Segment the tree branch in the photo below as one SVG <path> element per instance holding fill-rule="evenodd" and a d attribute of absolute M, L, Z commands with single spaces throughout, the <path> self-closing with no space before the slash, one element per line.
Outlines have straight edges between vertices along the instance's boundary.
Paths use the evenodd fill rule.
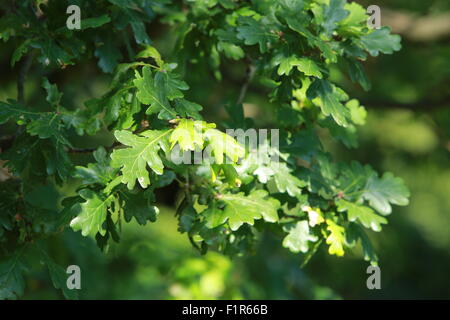
<path fill-rule="evenodd" d="M 86 153 L 91 153 L 97 150 L 97 148 L 69 148 L 68 151 L 68 153 L 76 154 L 79 153 L 81 154 Z M 109 151 L 120 145 L 121 144 L 117 141 L 116 141 L 110 146 L 103 147 L 105 148 L 105 149 Z"/>
<path fill-rule="evenodd" d="M 253 78 L 256 71 L 256 67 L 251 64 L 249 64 L 245 81 L 241 88 L 240 94 L 236 102 L 237 105 L 242 104 L 243 101 L 248 90 L 248 88 Z"/>

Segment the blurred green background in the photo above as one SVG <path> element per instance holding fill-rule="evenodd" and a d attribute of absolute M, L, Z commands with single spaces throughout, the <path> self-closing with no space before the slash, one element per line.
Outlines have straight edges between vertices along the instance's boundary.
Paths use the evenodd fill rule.
<path fill-rule="evenodd" d="M 340 258 L 328 256 L 324 246 L 303 270 L 299 267 L 301 259 L 281 247 L 280 240 L 268 234 L 263 234 L 253 255 L 233 259 L 211 252 L 203 256 L 193 249 L 186 236 L 179 233 L 174 215 L 175 188 L 157 195 L 163 203 L 157 222 L 142 227 L 132 223 L 123 225 L 121 243 L 112 245 L 106 254 L 101 253 L 93 241 L 69 230 L 47 241 L 51 254 L 60 265 L 78 264 L 82 271 L 81 298 L 93 299 L 359 299 L 450 298 L 450 40 L 450 2 L 446 0 L 357 1 L 363 5 L 378 4 L 382 9 L 382 23 L 391 27 L 403 37 L 403 50 L 391 56 L 382 56 L 365 63 L 373 88 L 369 93 L 354 85 L 336 68 L 332 76 L 351 96 L 359 99 L 368 108 L 368 124 L 360 129 L 359 148 L 350 150 L 331 141 L 325 131 L 321 137 L 338 160 L 357 159 L 381 171 L 391 171 L 404 179 L 411 192 L 411 204 L 404 208 L 396 207 L 384 231 L 371 237 L 379 254 L 382 274 L 382 290 L 371 291 L 366 288 L 367 266 L 357 251 Z M 77 66 L 56 72 L 48 73 L 36 66 L 31 71 L 26 84 L 27 100 L 39 105 L 45 99 L 39 82 L 44 74 L 64 92 L 63 104 L 72 108 L 80 107 L 86 99 L 99 96 L 106 91 L 109 78 L 98 71 L 93 58 Z M 187 72 L 185 76 L 192 89 L 191 98 L 205 106 L 207 119 L 227 118 L 223 104 L 236 99 L 246 71 L 243 65 L 222 61 L 223 79 L 219 83 L 207 70 L 200 67 L 194 72 Z M 54 289 L 44 266 L 35 264 L 28 279 L 25 299 L 62 298 L 61 293 Z M 245 106 L 246 116 L 256 117 L 259 124 L 271 125 L 272 108 L 256 83 L 250 87 Z M 16 71 L 9 66 L 9 59 L 15 47 L 1 44 L 0 57 L 0 100 L 16 97 Z M 147 28 L 157 48 L 168 55 L 174 42 L 163 25 L 155 25 Z M 82 147 L 110 144 L 111 137 L 105 134 L 88 139 L 80 137 L 75 143 Z M 54 202 L 47 206 L 58 206 L 58 197 L 74 194 L 70 185 L 62 189 L 44 185 Z M 91 161 L 89 156 L 77 155 L 79 163 Z"/>

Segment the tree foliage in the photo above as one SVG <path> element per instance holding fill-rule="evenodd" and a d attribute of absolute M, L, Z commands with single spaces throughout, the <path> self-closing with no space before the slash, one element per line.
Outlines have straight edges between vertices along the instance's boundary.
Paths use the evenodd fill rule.
<path fill-rule="evenodd" d="M 371 87 L 362 65 L 368 58 L 400 50 L 400 36 L 392 35 L 387 27 L 372 31 L 367 26 L 365 9 L 356 3 L 343 0 L 261 0 L 245 1 L 223 0 L 179 1 L 126 0 L 76 1 L 82 12 L 81 30 L 66 29 L 66 1 L 10 0 L 0 21 L 0 40 L 15 43 L 16 48 L 11 57 L 11 65 L 26 64 L 27 58 L 40 64 L 46 72 L 71 68 L 91 59 L 110 77 L 110 86 L 103 95 L 89 100 L 76 109 L 63 105 L 58 85 L 42 77 L 42 92 L 48 104 L 46 110 L 37 110 L 19 94 L 18 99 L 0 102 L 0 123 L 15 126 L 12 145 L 0 154 L 13 178 L 1 182 L 0 215 L 0 298 L 16 298 L 24 291 L 23 274 L 26 270 L 26 252 L 37 250 L 49 270 L 55 286 L 61 288 L 61 270 L 39 242 L 69 227 L 95 239 L 102 249 L 107 248 L 109 241 L 119 241 L 121 224 L 134 218 L 141 225 L 155 221 L 159 211 L 155 191 L 177 182 L 183 194 L 177 206 L 179 231 L 187 234 L 193 246 L 203 253 L 214 249 L 232 256 L 249 253 L 259 233 L 268 230 L 280 238 L 280 244 L 295 253 L 303 254 L 306 262 L 322 243 L 331 255 L 342 256 L 360 242 L 367 260 L 376 265 L 377 259 L 365 230 L 381 231 L 394 205 L 407 205 L 410 191 L 391 172 L 380 175 L 367 165 L 335 162 L 320 141 L 318 130 L 327 129 L 334 138 L 351 148 L 357 146 L 357 128 L 365 123 L 366 110 L 333 82 L 329 67 L 338 66 L 365 90 Z M 183 80 L 185 73 L 207 68 L 220 82 L 223 68 L 236 61 L 243 62 L 248 69 L 243 96 L 250 81 L 258 81 L 267 87 L 262 98 L 269 99 L 275 107 L 271 110 L 276 128 L 280 129 L 280 149 L 275 151 L 267 144 L 262 149 L 264 155 L 279 154 L 280 161 L 277 165 L 253 162 L 254 152 L 224 132 L 224 128 L 243 129 L 258 128 L 253 119 L 244 117 L 242 96 L 228 106 L 229 120 L 225 123 L 209 123 L 202 118 L 202 111 L 208 108 L 188 99 L 191 84 Z M 47 183 L 56 183 L 62 187 L 75 181 L 77 185 L 76 194 L 63 200 L 59 212 L 53 212 L 35 198 L 48 198 L 40 186 Z M 165 25 L 177 41 L 171 52 L 163 56 L 145 27 L 154 21 Z M 175 163 L 171 156 L 176 148 L 182 151 L 209 151 L 215 161 L 196 164 Z M 79 150 L 73 141 L 75 136 L 94 137 L 105 131 L 114 139 L 114 143 L 89 150 Z M 82 166 L 73 155 L 80 152 L 92 152 L 92 163 Z"/>

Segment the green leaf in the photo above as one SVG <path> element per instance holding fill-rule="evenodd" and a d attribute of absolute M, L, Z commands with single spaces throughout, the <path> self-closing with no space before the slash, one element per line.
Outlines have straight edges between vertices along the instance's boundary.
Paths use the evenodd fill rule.
<path fill-rule="evenodd" d="M 91 28 L 97 28 L 101 26 L 110 22 L 111 21 L 110 17 L 106 14 L 103 15 L 98 17 L 83 19 L 81 21 L 81 30 L 85 30 Z"/>
<path fill-rule="evenodd" d="M 332 255 L 343 256 L 344 254 L 345 232 L 345 231 L 344 227 L 340 226 L 328 218 L 326 221 L 327 225 L 327 230 L 330 232 L 326 239 L 326 242 L 329 246 L 329 254 Z"/>
<path fill-rule="evenodd" d="M 194 119 L 202 119 L 201 115 L 198 113 L 203 109 L 201 105 L 197 104 L 198 103 L 191 102 L 185 99 L 176 99 L 175 102 L 175 108 L 178 114 L 183 117 L 190 117 Z"/>
<path fill-rule="evenodd" d="M 360 200 L 364 191 L 367 182 L 371 175 L 375 174 L 375 172 L 370 166 L 366 165 L 364 166 L 359 163 L 353 160 L 350 164 L 341 164 L 339 170 L 341 173 L 338 180 L 339 188 L 343 191 L 345 199 L 356 202 Z M 349 198 L 348 194 L 352 195 Z"/>
<path fill-rule="evenodd" d="M 357 130 L 354 125 L 349 125 L 345 127 L 340 126 L 330 118 L 324 119 L 319 121 L 320 126 L 326 128 L 330 131 L 331 136 L 335 139 L 340 141 L 348 148 L 356 148 L 358 145 L 358 139 Z"/>
<path fill-rule="evenodd" d="M 43 88 L 47 91 L 47 95 L 46 100 L 54 107 L 56 107 L 60 105 L 60 101 L 62 97 L 62 93 L 59 92 L 57 86 L 54 84 L 52 84 L 45 78 L 42 84 Z"/>
<path fill-rule="evenodd" d="M 191 119 L 177 119 L 177 127 L 173 131 L 171 135 L 169 140 L 171 143 L 171 148 L 173 148 L 177 143 L 183 151 L 191 150 L 192 151 L 196 150 L 196 148 L 203 149 L 204 143 L 204 137 L 203 132 L 205 128 L 210 127 L 215 127 L 215 124 L 208 124 L 203 121 L 195 121 Z"/>
<path fill-rule="evenodd" d="M 214 128 L 215 128 L 215 124 L 210 124 L 203 121 L 188 119 L 178 119 L 174 121 L 177 123 L 177 127 L 170 136 L 171 150 L 177 143 L 183 151 L 189 151 L 202 150 L 206 143 L 208 144 L 209 152 L 214 155 L 215 164 L 224 164 L 224 156 L 226 156 L 234 163 L 237 162 L 239 158 L 244 156 L 245 152 L 244 148 L 238 144 L 234 138 Z"/>
<path fill-rule="evenodd" d="M 122 58 L 122 55 L 117 45 L 113 41 L 112 37 L 109 36 L 103 39 L 103 44 L 95 50 L 95 57 L 99 58 L 98 65 L 102 70 L 103 72 L 108 73 L 112 73 L 119 62 Z"/>
<path fill-rule="evenodd" d="M 369 91 L 371 87 L 371 84 L 368 78 L 362 65 L 359 61 L 349 60 L 347 61 L 348 71 L 348 72 L 352 81 L 356 83 L 359 83 L 365 91 Z"/>
<path fill-rule="evenodd" d="M 101 104 L 99 109 L 102 108 L 106 109 L 105 115 L 104 118 L 105 123 L 110 124 L 117 120 L 119 116 L 122 106 L 122 102 L 123 92 L 119 91 L 111 96 L 112 97 L 106 97 L 106 99 L 102 99 L 98 101 L 100 105 Z"/>
<path fill-rule="evenodd" d="M 152 42 L 151 41 L 146 31 L 146 29 L 145 25 L 137 16 L 133 14 L 131 17 L 130 23 L 134 34 L 135 40 L 137 44 L 149 44 Z"/>
<path fill-rule="evenodd" d="M 336 122 L 338 124 L 345 127 L 348 125 L 348 120 L 350 116 L 350 112 L 340 101 L 340 97 L 335 88 L 331 83 L 326 80 L 317 79 L 316 81 L 311 84 L 307 91 L 307 95 L 308 99 L 312 100 L 318 97 L 320 100 L 320 106 L 323 113 L 325 116 L 331 115 Z"/>
<path fill-rule="evenodd" d="M 165 170 L 162 175 L 158 175 L 156 178 L 155 188 L 161 188 L 165 187 L 169 185 L 175 180 L 176 176 L 176 175 L 173 171 Z"/>
<path fill-rule="evenodd" d="M 28 133 L 33 136 L 37 136 L 41 139 L 47 139 L 52 137 L 58 142 L 64 145 L 71 146 L 65 135 L 65 128 L 62 122 L 61 116 L 57 114 L 43 113 L 40 117 L 35 120 L 33 120 L 28 124 L 26 128 Z"/>
<path fill-rule="evenodd" d="M 208 208 L 204 210 L 201 214 L 205 217 L 206 224 L 206 227 L 211 228 L 215 228 L 225 223 L 228 220 L 227 213 L 223 210 L 218 209 L 215 204 L 210 204 Z"/>
<path fill-rule="evenodd" d="M 387 219 L 383 217 L 378 215 L 370 208 L 363 205 L 352 203 L 342 199 L 337 202 L 338 211 L 343 212 L 347 212 L 349 221 L 353 222 L 357 220 L 366 228 L 370 228 L 378 233 L 382 229 L 381 224 L 387 224 Z"/>
<path fill-rule="evenodd" d="M 14 66 L 18 61 L 20 61 L 23 56 L 24 55 L 29 51 L 30 47 L 31 39 L 27 39 L 18 46 L 14 51 L 11 58 L 11 67 L 15 67 Z"/>
<path fill-rule="evenodd" d="M 390 27 L 384 27 L 379 29 L 373 30 L 371 33 L 360 38 L 360 42 L 363 48 L 367 51 L 373 56 L 378 56 L 379 53 L 390 54 L 401 49 L 401 37 L 397 35 L 390 34 Z"/>
<path fill-rule="evenodd" d="M 302 72 L 307 76 L 312 76 L 316 77 L 320 79 L 322 78 L 322 74 L 320 69 L 316 63 L 311 59 L 307 58 L 301 58 L 293 64 L 297 67 L 298 70 Z"/>
<path fill-rule="evenodd" d="M 285 163 L 281 162 L 277 163 L 273 163 L 270 167 L 273 171 L 273 178 L 279 192 L 283 193 L 286 192 L 293 197 L 297 196 L 301 194 L 301 188 L 305 186 L 306 184 L 294 175 L 292 174 L 290 170 Z"/>
<path fill-rule="evenodd" d="M 72 168 L 73 166 L 68 154 L 65 149 L 64 144 L 56 141 L 50 149 L 41 150 L 45 157 L 47 162 L 46 170 L 48 175 L 58 174 L 62 181 L 66 181 L 71 175 Z"/>
<path fill-rule="evenodd" d="M 231 136 L 216 129 L 207 129 L 205 133 L 205 137 L 208 142 L 212 150 L 216 164 L 224 164 L 224 155 L 234 163 L 237 162 L 239 158 L 242 158 L 245 154 L 245 149 Z"/>
<path fill-rule="evenodd" d="M 237 28 L 237 37 L 242 40 L 244 40 L 245 45 L 252 45 L 259 44 L 259 46 L 261 53 L 266 53 L 271 43 L 277 40 L 278 36 L 274 32 L 271 25 L 264 19 L 258 21 L 250 17 L 239 17 L 238 21 L 240 25 Z"/>
<path fill-rule="evenodd" d="M 155 222 L 157 217 L 159 213 L 159 209 L 155 206 L 151 205 L 154 199 L 153 193 L 146 191 L 144 192 L 135 193 L 129 192 L 123 194 L 124 200 L 124 216 L 126 221 L 128 222 L 134 217 L 137 222 L 141 225 L 145 225 L 148 221 Z"/>
<path fill-rule="evenodd" d="M 158 53 L 157 49 L 152 46 L 146 46 L 145 49 L 140 52 L 136 55 L 136 58 L 153 58 L 159 67 L 163 67 L 162 66 L 164 63 L 159 52 Z"/>
<path fill-rule="evenodd" d="M 163 90 L 163 95 L 167 97 L 171 101 L 178 98 L 183 98 L 184 94 L 180 91 L 188 90 L 189 86 L 183 81 L 178 79 L 180 78 L 174 74 L 170 72 L 164 72 L 158 71 L 155 75 L 155 86 L 157 90 Z"/>
<path fill-rule="evenodd" d="M 190 232 L 194 226 L 195 225 L 195 221 L 197 217 L 197 213 L 195 209 L 192 205 L 184 205 L 178 213 L 180 215 L 179 222 L 179 228 L 178 230 L 183 233 L 186 232 Z"/>
<path fill-rule="evenodd" d="M 242 59 L 245 55 L 244 51 L 241 47 L 236 45 L 232 43 L 221 41 L 222 42 L 218 42 L 217 47 L 218 51 L 223 52 L 224 52 L 225 56 L 229 58 L 234 60 L 238 60 Z"/>
<path fill-rule="evenodd" d="M 278 75 L 282 75 L 284 74 L 289 75 L 289 74 L 293 67 L 297 67 L 298 70 L 308 76 L 313 76 L 322 79 L 322 74 L 319 67 L 317 65 L 312 59 L 308 58 L 299 58 L 295 56 L 291 56 L 282 60 L 280 65 L 278 69 Z"/>
<path fill-rule="evenodd" d="M 330 36 L 337 27 L 337 23 L 343 20 L 349 15 L 348 11 L 344 9 L 344 5 L 346 4 L 346 0 L 330 0 L 329 6 L 325 6 L 323 13 L 323 19 L 322 26 L 326 34 Z"/>
<path fill-rule="evenodd" d="M 22 260 L 22 249 L 18 249 L 10 258 L 3 260 L 0 264 L 0 300 L 9 299 L 16 299 L 23 295 L 25 284 L 23 274 L 24 269 L 25 271 L 25 266 Z"/>
<path fill-rule="evenodd" d="M 351 119 L 352 122 L 357 125 L 364 125 L 366 122 L 367 113 L 366 109 L 362 106 L 360 104 L 358 100 L 354 99 L 352 99 L 346 103 L 346 108 L 350 109 Z"/>
<path fill-rule="evenodd" d="M 235 0 L 219 0 L 219 2 L 224 8 L 229 9 L 234 9 L 236 6 L 237 5 Z"/>
<path fill-rule="evenodd" d="M 32 47 L 40 50 L 40 55 L 38 58 L 39 62 L 46 66 L 53 65 L 62 66 L 74 64 L 72 61 L 73 56 L 60 46 L 57 41 L 52 38 L 47 37 L 32 41 L 31 46 Z"/>
<path fill-rule="evenodd" d="M 364 256 L 364 260 L 369 261 L 373 265 L 378 265 L 378 257 L 373 247 L 369 238 L 361 226 L 355 223 L 350 223 L 347 229 L 346 234 L 346 242 L 352 247 L 360 238 Z"/>
<path fill-rule="evenodd" d="M 343 20 L 338 23 L 339 26 L 337 32 L 342 36 L 346 38 L 358 37 L 367 33 L 367 23 L 368 17 L 366 12 L 366 8 L 355 2 L 346 3 L 344 7 L 350 14 Z"/>
<path fill-rule="evenodd" d="M 354 99 L 348 101 L 345 106 L 350 110 L 350 116 L 352 124 L 350 124 L 346 127 L 342 127 L 336 124 L 332 119 L 328 118 L 319 121 L 320 126 L 328 128 L 333 138 L 340 141 L 349 148 L 356 148 L 358 145 L 358 138 L 357 129 L 356 125 L 364 125 L 366 120 L 367 113 L 366 109 L 362 106 L 360 106 L 358 100 Z"/>
<path fill-rule="evenodd" d="M 392 173 L 387 172 L 380 178 L 375 173 L 369 178 L 365 187 L 365 191 L 363 194 L 363 198 L 369 201 L 369 204 L 380 213 L 384 215 L 389 215 L 392 211 L 391 203 L 392 204 L 403 206 L 408 205 L 410 193 L 404 184 L 401 178 L 394 177 Z"/>
<path fill-rule="evenodd" d="M 146 188 L 150 184 L 149 173 L 147 170 L 147 164 L 156 174 L 161 175 L 163 172 L 164 166 L 161 158 L 159 154 L 159 150 L 168 151 L 168 138 L 172 130 L 164 130 L 160 131 L 156 130 L 143 132 L 138 135 L 135 135 L 128 131 L 123 130 L 115 132 L 115 136 L 118 141 L 131 148 L 119 149 L 114 150 L 111 156 L 112 161 L 111 165 L 116 168 L 121 168 L 122 176 L 122 183 L 126 184 L 129 189 L 133 189 L 137 179 L 142 188 Z"/>
<path fill-rule="evenodd" d="M 338 54 L 337 55 L 335 44 L 325 41 L 324 41 L 320 38 L 314 38 L 314 39 L 310 41 L 321 51 L 321 56 L 326 59 L 327 64 L 328 63 L 335 63 L 337 62 Z"/>
<path fill-rule="evenodd" d="M 307 14 L 303 12 L 299 12 L 299 13 L 289 15 L 286 17 L 286 21 L 290 29 L 294 30 L 295 31 L 304 37 L 307 38 L 308 42 L 313 43 L 314 43 L 316 37 L 309 31 L 308 26 L 311 19 L 308 14 Z"/>
<path fill-rule="evenodd" d="M 350 124 L 346 127 L 342 127 L 335 123 L 332 119 L 328 118 L 319 121 L 320 126 L 328 128 L 333 138 L 342 142 L 346 147 L 351 148 L 356 148 L 358 145 L 358 133 L 356 125 L 364 125 L 366 120 L 367 113 L 366 109 L 362 106 L 360 106 L 358 101 L 354 99 L 347 102 L 345 106 L 350 110 L 350 116 L 352 124 Z"/>
<path fill-rule="evenodd" d="M 285 74 L 288 75 L 294 66 L 293 64 L 298 58 L 294 57 L 296 56 L 290 56 L 292 57 L 285 58 L 282 60 L 278 68 L 277 72 L 280 76 Z"/>
<path fill-rule="evenodd" d="M 286 10 L 285 12 L 295 14 L 300 12 L 303 10 L 305 3 L 304 5 L 304 0 L 281 0 L 279 1 L 278 1 L 280 6 Z"/>
<path fill-rule="evenodd" d="M 39 114 L 31 112 L 28 112 L 24 107 L 13 100 L 8 100 L 9 103 L 1 102 L 0 103 L 0 124 L 4 124 L 5 123 L 11 119 L 13 119 L 17 121 L 20 119 L 28 118 L 33 117 L 31 118 L 36 118 Z"/>
<path fill-rule="evenodd" d="M 254 224 L 254 220 L 263 219 L 268 222 L 274 222 L 278 221 L 277 209 L 279 208 L 280 204 L 278 200 L 269 197 L 267 198 L 268 193 L 263 190 L 256 190 L 247 196 L 243 193 L 233 194 L 223 194 L 218 198 L 225 203 L 224 213 L 232 231 L 237 230 L 242 224 L 246 223 L 252 225 Z"/>
<path fill-rule="evenodd" d="M 48 269 L 53 285 L 56 289 L 61 289 L 66 299 L 74 300 L 78 298 L 78 294 L 76 290 L 72 290 L 68 289 L 67 285 L 67 281 L 68 275 L 63 267 L 54 262 L 54 260 L 50 258 L 46 252 L 42 250 L 41 252 L 41 256 L 44 262 Z"/>
<path fill-rule="evenodd" d="M 76 166 L 75 169 L 74 177 L 82 179 L 82 183 L 87 184 L 91 184 L 98 183 L 106 185 L 112 180 L 116 177 L 117 170 L 110 167 L 110 159 L 107 154 L 106 150 L 102 146 L 92 153 L 97 163 L 89 163 L 86 167 L 80 166 Z"/>
<path fill-rule="evenodd" d="M 291 225 L 288 229 L 288 234 L 283 240 L 283 247 L 288 248 L 292 252 L 296 253 L 301 252 L 305 253 L 309 250 L 309 246 L 308 242 L 316 242 L 318 239 L 318 237 L 310 233 L 310 229 L 307 221 L 298 221 L 295 225 Z"/>
<path fill-rule="evenodd" d="M 78 214 L 70 223 L 71 228 L 75 231 L 81 230 L 84 237 L 89 235 L 94 236 L 98 233 L 97 232 L 104 236 L 106 233 L 106 229 L 104 229 L 103 224 L 105 222 L 108 208 L 112 201 L 111 196 L 105 199 L 97 193 L 89 189 L 83 189 L 78 192 L 81 197 L 87 201 L 77 204 L 71 209 Z"/>
<path fill-rule="evenodd" d="M 166 95 L 166 83 L 160 79 L 161 80 L 157 81 L 153 77 L 150 67 L 146 66 L 142 68 L 142 77 L 137 70 L 136 73 L 136 77 L 134 81 L 133 81 L 138 90 L 137 97 L 142 104 L 150 105 L 146 112 L 147 114 L 151 114 L 158 113 L 158 119 L 168 120 L 176 118 L 177 114 L 170 104 L 168 99 Z"/>
<path fill-rule="evenodd" d="M 344 8 L 349 12 L 349 14 L 345 19 L 340 22 L 340 25 L 349 26 L 367 26 L 367 21 L 368 17 L 365 8 L 359 4 L 355 2 L 353 2 L 345 4 Z"/>
<path fill-rule="evenodd" d="M 293 134 L 285 143 L 283 140 L 280 146 L 280 151 L 285 153 L 289 153 L 307 161 L 310 161 L 312 157 L 316 154 L 321 147 L 321 143 L 318 137 L 316 132 L 311 128 L 305 128 Z"/>
<path fill-rule="evenodd" d="M 235 186 L 239 187 L 240 186 L 242 182 L 240 179 L 236 169 L 234 165 L 232 164 L 223 164 L 219 165 L 214 165 L 211 167 L 219 166 L 222 170 L 223 173 L 225 177 L 226 182 L 230 184 L 231 186 Z"/>

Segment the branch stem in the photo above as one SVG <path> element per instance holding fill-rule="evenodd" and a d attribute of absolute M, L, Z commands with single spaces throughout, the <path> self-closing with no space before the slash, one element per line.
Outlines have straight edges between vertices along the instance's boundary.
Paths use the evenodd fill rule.
<path fill-rule="evenodd" d="M 18 96 L 17 99 L 20 104 L 24 104 L 25 102 L 25 91 L 24 86 L 26 78 L 28 72 L 31 67 L 34 56 L 34 53 L 30 53 L 26 58 L 22 65 L 21 70 L 20 68 L 17 84 L 17 92 Z"/>

